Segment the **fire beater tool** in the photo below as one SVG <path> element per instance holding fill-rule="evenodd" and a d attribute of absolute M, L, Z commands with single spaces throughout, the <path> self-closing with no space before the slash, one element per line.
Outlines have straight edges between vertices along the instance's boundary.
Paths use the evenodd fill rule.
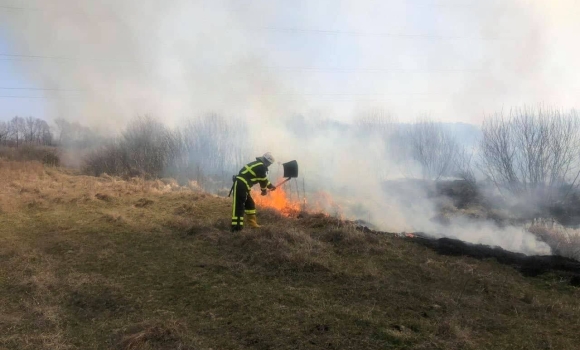
<path fill-rule="evenodd" d="M 296 160 L 295 160 L 282 164 L 284 172 L 283 177 L 286 178 L 286 179 L 277 184 L 276 187 L 278 187 L 284 184 L 289 181 L 293 178 L 297 178 L 298 176 L 298 164 Z"/>

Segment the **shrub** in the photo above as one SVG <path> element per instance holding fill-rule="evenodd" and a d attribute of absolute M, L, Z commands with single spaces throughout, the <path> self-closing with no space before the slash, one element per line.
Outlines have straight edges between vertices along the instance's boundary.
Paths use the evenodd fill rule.
<path fill-rule="evenodd" d="M 0 147 L 0 158 L 16 161 L 38 161 L 49 166 L 60 166 L 60 156 L 57 149 L 53 147 L 29 145 L 24 145 L 17 148 L 15 147 Z"/>
<path fill-rule="evenodd" d="M 163 124 L 149 117 L 142 117 L 133 121 L 118 140 L 109 143 L 94 151 L 87 156 L 83 167 L 83 172 L 96 176 L 106 173 L 114 175 L 133 177 L 139 176 L 159 178 L 163 176 L 167 168 L 173 164 L 178 154 L 178 147 L 173 135 Z"/>

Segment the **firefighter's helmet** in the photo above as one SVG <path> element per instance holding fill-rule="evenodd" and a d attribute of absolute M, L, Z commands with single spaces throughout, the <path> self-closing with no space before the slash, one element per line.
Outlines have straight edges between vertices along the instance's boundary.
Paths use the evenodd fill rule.
<path fill-rule="evenodd" d="M 267 152 L 261 157 L 270 164 L 274 164 L 275 163 L 275 159 L 270 152 Z"/>

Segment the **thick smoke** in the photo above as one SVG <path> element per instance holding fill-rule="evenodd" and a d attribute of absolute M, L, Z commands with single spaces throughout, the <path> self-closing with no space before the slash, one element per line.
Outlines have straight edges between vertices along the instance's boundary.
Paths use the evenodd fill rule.
<path fill-rule="evenodd" d="M 277 94 L 286 91 L 266 69 L 267 50 L 263 50 L 263 35 L 252 31 L 250 25 L 261 16 L 268 16 L 268 9 L 237 8 L 226 2 L 156 1 L 61 1 L 27 3 L 35 10 L 4 13 L 2 23 L 9 31 L 9 38 L 16 52 L 34 56 L 19 62 L 23 72 L 42 87 L 72 90 L 66 92 L 56 91 L 51 95 L 49 115 L 68 118 L 82 118 L 85 123 L 119 127 L 136 115 L 150 114 L 173 122 L 196 113 L 210 111 L 229 114 L 250 114 L 254 117 L 274 112 L 281 113 L 285 106 L 271 102 Z M 273 95 L 266 97 L 257 104 L 257 96 Z"/>
<path fill-rule="evenodd" d="M 31 0 L 8 3 L 17 9 L 0 11 L 0 27 L 6 31 L 14 53 L 36 56 L 16 61 L 24 74 L 44 88 L 71 89 L 80 91 L 52 91 L 49 100 L 50 115 L 91 121 L 116 127 L 137 114 L 152 114 L 173 122 L 181 118 L 208 111 L 240 115 L 264 122 L 293 113 L 320 113 L 347 121 L 356 109 L 377 105 L 407 120 L 427 111 L 441 119 L 477 122 L 485 115 L 512 106 L 542 102 L 566 108 L 574 107 L 579 73 L 574 36 L 580 25 L 576 19 L 579 11 L 572 0 L 549 1 L 525 0 L 475 2 L 421 1 L 308 1 L 226 0 L 204 1 L 105 0 L 101 1 Z"/>
<path fill-rule="evenodd" d="M 461 3 L 441 1 L 312 1 L 250 0 L 246 1 L 68 0 L 37 0 L 13 5 L 23 8 L 0 12 L 0 29 L 6 30 L 13 52 L 24 56 L 14 58 L 23 75 L 47 91 L 48 116 L 79 121 L 114 133 L 137 115 L 152 115 L 175 127 L 184 120 L 210 112 L 245 119 L 256 154 L 268 149 L 281 160 L 298 159 L 309 190 L 323 190 L 362 206 L 360 212 L 386 230 L 446 231 L 468 241 L 493 243 L 521 252 L 545 252 L 546 246 L 534 246 L 533 237 L 466 222 L 457 223 L 452 229 L 439 227 L 430 220 L 436 213 L 435 205 L 419 192 L 413 201 L 383 192 L 382 180 L 399 178 L 406 172 L 381 137 L 344 132 L 340 126 L 328 127 L 329 121 L 339 120 L 348 124 L 358 111 L 378 108 L 393 113 L 403 122 L 427 112 L 442 120 L 478 123 L 484 115 L 508 106 L 543 102 L 567 108 L 574 106 L 574 84 L 580 77 L 573 37 L 578 30 L 577 11 L 572 1 L 517 0 Z M 303 129 L 289 126 L 288 117 L 304 115 Z"/>

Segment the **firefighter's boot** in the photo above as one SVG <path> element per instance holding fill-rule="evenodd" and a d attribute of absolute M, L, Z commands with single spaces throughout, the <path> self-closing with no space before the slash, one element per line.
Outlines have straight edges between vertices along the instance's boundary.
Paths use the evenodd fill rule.
<path fill-rule="evenodd" d="M 247 220 L 246 222 L 248 227 L 253 228 L 257 228 L 262 227 L 257 223 L 257 219 L 256 214 L 247 214 Z"/>

